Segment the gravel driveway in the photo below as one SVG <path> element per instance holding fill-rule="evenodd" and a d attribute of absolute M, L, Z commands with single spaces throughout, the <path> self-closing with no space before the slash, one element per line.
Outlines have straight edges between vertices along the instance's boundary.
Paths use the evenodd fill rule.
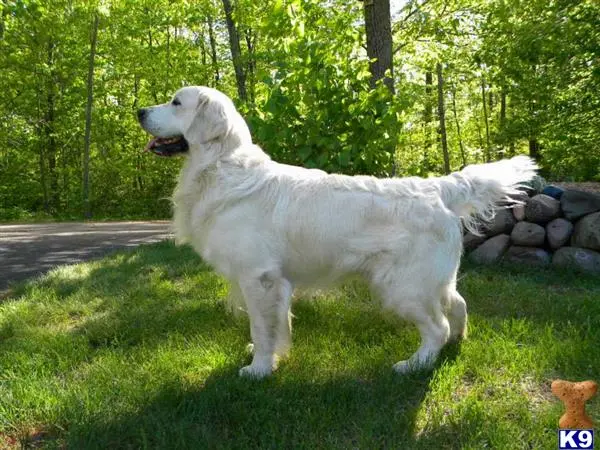
<path fill-rule="evenodd" d="M 81 262 L 100 257 L 116 249 L 136 247 L 141 244 L 153 243 L 171 237 L 169 221 L 153 221 L 151 222 L 115 222 L 93 223 L 61 223 L 18 225 L 0 225 L 0 291 L 7 289 L 11 282 L 22 280 L 46 272 L 54 266 Z"/>

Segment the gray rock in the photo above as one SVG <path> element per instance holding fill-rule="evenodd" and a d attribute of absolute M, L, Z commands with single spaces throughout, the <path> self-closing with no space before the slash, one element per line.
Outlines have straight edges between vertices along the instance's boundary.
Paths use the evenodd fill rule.
<path fill-rule="evenodd" d="M 595 274 L 600 274 L 600 253 L 586 249 L 571 247 L 562 247 L 555 252 L 552 261 L 553 266 L 570 268 Z"/>
<path fill-rule="evenodd" d="M 592 193 L 573 190 L 566 190 L 561 197 L 560 203 L 565 217 L 570 220 L 574 221 L 584 216 L 595 212 L 600 211 L 600 195 Z"/>
<path fill-rule="evenodd" d="M 594 250 L 600 250 L 600 212 L 597 212 L 584 217 L 577 222 L 574 229 L 572 240 L 572 245 L 576 247 L 582 247 Z"/>
<path fill-rule="evenodd" d="M 463 246 L 466 251 L 470 251 L 474 249 L 483 243 L 486 239 L 486 237 L 482 235 L 476 235 L 468 231 L 463 237 Z"/>
<path fill-rule="evenodd" d="M 525 205 L 517 205 L 512 208 L 513 215 L 517 221 L 523 221 L 525 218 Z"/>
<path fill-rule="evenodd" d="M 545 229 L 541 226 L 533 223 L 522 221 L 524 222 L 518 222 L 513 229 L 511 235 L 511 239 L 513 243 L 519 246 L 525 246 L 534 247 L 543 245 L 545 237 Z"/>
<path fill-rule="evenodd" d="M 487 240 L 473 251 L 470 255 L 470 257 L 474 262 L 482 264 L 489 264 L 498 261 L 510 244 L 510 237 L 506 234 L 501 234 Z"/>
<path fill-rule="evenodd" d="M 497 210 L 495 215 L 493 219 L 488 223 L 484 224 L 484 233 L 489 237 L 505 233 L 507 234 L 510 233 L 516 221 L 510 209 L 504 208 Z"/>
<path fill-rule="evenodd" d="M 525 210 L 526 219 L 531 222 L 544 224 L 549 222 L 560 215 L 560 202 L 557 200 L 545 194 L 538 194 L 531 198 L 527 204 Z"/>
<path fill-rule="evenodd" d="M 505 253 L 503 258 L 508 261 L 516 263 L 540 266 L 548 266 L 551 262 L 551 257 L 549 253 L 543 249 L 531 247 L 511 246 Z"/>
<path fill-rule="evenodd" d="M 557 218 L 552 221 L 546 225 L 546 232 L 549 244 L 552 249 L 555 250 L 565 245 L 568 241 L 573 231 L 573 224 L 569 221 L 565 219 L 561 218 Z"/>

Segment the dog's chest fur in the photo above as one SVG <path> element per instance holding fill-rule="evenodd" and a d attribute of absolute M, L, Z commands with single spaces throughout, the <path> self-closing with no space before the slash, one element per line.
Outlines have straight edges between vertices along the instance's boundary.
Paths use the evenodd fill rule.
<path fill-rule="evenodd" d="M 199 172 L 193 171 L 191 167 L 184 167 L 181 173 L 175 190 L 173 196 L 173 204 L 174 210 L 173 223 L 175 235 L 175 240 L 178 245 L 188 243 L 192 243 L 196 244 L 203 241 L 202 236 L 207 233 L 202 233 L 206 228 L 203 223 L 210 217 L 208 205 L 211 203 L 210 199 L 212 190 L 211 188 L 215 182 L 215 174 L 213 170 L 204 170 Z M 195 250 L 202 252 L 198 248 Z"/>

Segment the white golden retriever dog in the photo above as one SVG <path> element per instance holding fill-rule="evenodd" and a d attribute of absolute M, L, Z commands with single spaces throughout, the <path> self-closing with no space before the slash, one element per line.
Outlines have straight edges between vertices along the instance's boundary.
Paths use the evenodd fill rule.
<path fill-rule="evenodd" d="M 295 287 L 324 287 L 340 281 L 350 274 L 364 277 L 385 308 L 414 323 L 420 332 L 421 344 L 413 356 L 392 366 L 399 373 L 431 366 L 445 343 L 465 336 L 467 327 L 466 303 L 455 288 L 462 247 L 461 217 L 468 227 L 473 227 L 477 216 L 488 216 L 497 203 L 518 194 L 518 188 L 534 176 L 536 167 L 529 158 L 519 157 L 489 164 L 469 166 L 462 171 L 438 178 L 379 179 L 368 176 L 343 176 L 277 163 L 252 142 L 248 127 L 230 99 L 219 91 L 206 87 L 185 87 L 177 92 L 171 102 L 138 110 L 141 127 L 154 136 L 145 149 L 164 156 L 185 152 L 186 158 L 174 194 L 174 227 L 177 243 L 190 243 L 199 254 L 231 282 L 233 298 L 239 298 L 250 319 L 253 355 L 251 364 L 241 369 L 239 374 L 259 378 L 271 374 L 279 358 L 287 353 L 291 344 L 291 299 Z"/>

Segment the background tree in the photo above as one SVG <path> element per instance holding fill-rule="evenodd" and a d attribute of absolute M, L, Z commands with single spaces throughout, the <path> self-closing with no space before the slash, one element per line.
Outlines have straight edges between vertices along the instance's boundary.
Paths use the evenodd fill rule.
<path fill-rule="evenodd" d="M 232 60 L 234 68 L 239 99 L 243 102 L 247 101 L 246 78 L 246 71 L 243 65 L 240 44 L 240 37 L 237 26 L 234 20 L 234 14 L 231 0 L 222 0 L 227 26 Z"/>
<path fill-rule="evenodd" d="M 96 47 L 99 19 L 99 14 L 94 10 L 91 31 L 91 41 L 90 48 L 89 65 L 87 83 L 87 98 L 85 124 L 84 151 L 83 160 L 83 203 L 84 217 L 91 218 L 91 212 L 89 204 L 89 171 L 90 149 L 91 122 L 92 116 L 93 92 L 94 72 L 94 68 L 96 53 Z"/>
<path fill-rule="evenodd" d="M 371 74 L 371 87 L 375 88 L 378 81 L 381 79 L 391 92 L 394 93 L 394 84 L 392 40 L 391 25 L 390 0 L 361 0 L 363 4 L 366 40 L 366 48 L 369 59 L 369 66 Z"/>
<path fill-rule="evenodd" d="M 179 0 L 84 2 L 80 0 L 0 1 L 0 220 L 52 216 L 64 219 L 82 217 L 82 198 L 89 198 L 89 210 L 94 217 L 169 217 L 170 196 L 181 161 L 155 158 L 141 152 L 148 138 L 136 122 L 135 112 L 139 107 L 166 101 L 177 88 L 189 84 L 214 85 L 233 98 L 246 118 L 255 140 L 279 161 L 353 174 L 390 175 L 393 161 L 398 161 L 398 175 L 436 175 L 471 164 L 527 152 L 536 156 L 546 177 L 553 179 L 600 180 L 600 45 L 600 4 L 593 0 L 570 1 L 468 0 L 347 1 L 339 0 L 206 0 L 198 3 Z M 90 58 L 94 7 L 99 11 L 95 57 Z M 441 83 L 436 82 L 437 68 L 442 67 Z M 231 24 L 235 30 L 232 50 Z"/>
<path fill-rule="evenodd" d="M 444 174 L 450 174 L 450 162 L 448 150 L 446 125 L 445 114 L 445 96 L 443 72 L 442 64 L 438 62 L 436 66 L 437 79 L 438 105 L 439 132 L 444 164 Z"/>

